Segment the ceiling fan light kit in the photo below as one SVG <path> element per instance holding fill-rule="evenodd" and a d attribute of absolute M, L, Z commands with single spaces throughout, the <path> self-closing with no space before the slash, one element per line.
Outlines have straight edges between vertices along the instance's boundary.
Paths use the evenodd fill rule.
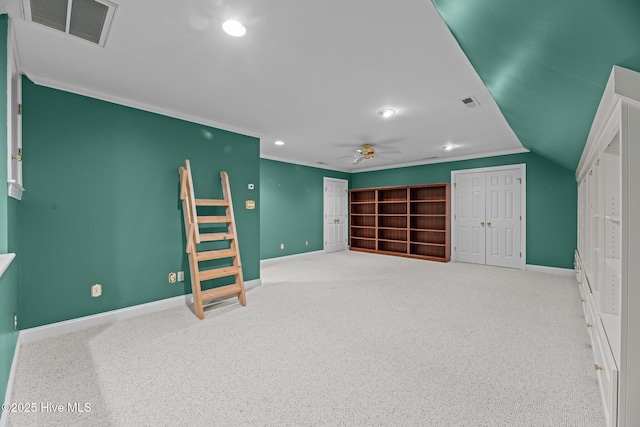
<path fill-rule="evenodd" d="M 354 156 L 353 164 L 356 164 L 360 162 L 364 159 L 370 159 L 377 156 L 375 149 L 371 146 L 371 144 L 366 143 L 368 144 L 363 144 L 363 148 L 356 150 L 358 152 Z"/>

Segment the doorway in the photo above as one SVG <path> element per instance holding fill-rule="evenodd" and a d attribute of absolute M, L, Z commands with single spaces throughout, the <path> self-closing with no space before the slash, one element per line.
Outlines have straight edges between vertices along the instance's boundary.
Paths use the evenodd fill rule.
<path fill-rule="evenodd" d="M 348 181 L 340 179 L 323 177 L 324 189 L 324 252 L 332 252 L 345 250 L 347 245 L 347 224 L 348 188 Z"/>
<path fill-rule="evenodd" d="M 453 218 L 452 231 L 452 240 L 453 244 L 452 259 L 456 261 L 522 269 L 526 266 L 525 240 L 526 232 L 525 210 L 526 202 L 526 165 L 521 164 L 487 168 L 451 171 L 451 180 L 453 188 L 452 207 Z"/>

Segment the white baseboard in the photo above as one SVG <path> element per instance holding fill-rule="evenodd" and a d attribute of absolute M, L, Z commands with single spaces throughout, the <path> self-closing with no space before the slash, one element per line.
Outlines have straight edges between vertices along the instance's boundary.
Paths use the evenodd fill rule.
<path fill-rule="evenodd" d="M 46 325 L 23 330 L 20 333 L 21 343 L 25 344 L 36 341 L 75 332 L 129 318 L 160 311 L 179 306 L 192 303 L 192 294 L 187 294 L 152 302 L 101 313 Z M 262 284 L 260 279 L 250 280 L 245 282 L 245 289 L 248 290 Z"/>
<path fill-rule="evenodd" d="M 562 268 L 534 265 L 526 264 L 526 270 L 536 272 L 542 272 L 552 274 L 567 276 L 575 276 L 575 270 Z"/>
<path fill-rule="evenodd" d="M 14 353 L 14 355 L 9 375 L 5 396 L 3 402 L 9 404 L 12 402 L 12 395 L 14 387 L 15 379 L 17 372 L 17 368 L 19 356 L 21 345 L 21 335 L 19 332 Z M 6 427 L 7 425 L 9 413 L 0 412 L 0 427 Z"/>
<path fill-rule="evenodd" d="M 308 255 L 313 255 L 324 254 L 324 250 L 319 250 L 317 251 L 313 251 L 278 257 L 261 260 L 260 263 L 261 266 L 268 265 L 279 261 L 292 259 Z"/>

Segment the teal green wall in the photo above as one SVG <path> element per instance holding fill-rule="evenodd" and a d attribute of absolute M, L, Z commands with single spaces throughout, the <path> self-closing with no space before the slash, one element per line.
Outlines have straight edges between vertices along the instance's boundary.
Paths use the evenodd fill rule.
<path fill-rule="evenodd" d="M 13 314 L 19 314 L 18 307 L 19 261 L 19 255 L 18 255 L 0 279 L 0 401 L 3 401 L 15 350 L 18 334 L 13 327 Z M 9 197 L 6 214 L 8 226 L 8 252 L 19 254 L 19 241 L 18 235 L 19 231 L 19 202 Z"/>
<path fill-rule="evenodd" d="M 0 279 L 0 401 L 4 401 L 10 371 L 18 335 L 13 326 L 13 315 L 18 313 L 18 276 L 19 270 L 18 259 L 15 259 Z M 7 150 L 7 122 L 4 118 L 0 123 L 0 153 L 4 153 L 0 162 L 0 178 L 3 182 L 0 186 L 0 253 L 18 253 L 18 220 L 19 204 L 16 200 L 9 198 L 6 184 L 7 170 L 6 156 Z M 1 15 L 0 20 L 0 81 L 6 84 L 0 84 L 0 117 L 7 117 L 7 36 L 8 20 L 6 15 Z"/>
<path fill-rule="evenodd" d="M 259 143 L 258 139 L 35 85 L 25 78 L 23 82 L 23 179 L 26 190 L 20 208 L 20 302 L 21 328 L 27 328 L 190 293 L 187 258 L 184 252 L 184 236 L 179 187 L 178 167 L 187 159 L 191 160 L 197 198 L 221 197 L 219 171 L 226 170 L 230 178 L 245 280 L 259 279 L 260 242 L 259 231 L 260 204 L 258 191 L 247 190 L 247 183 L 259 183 Z M 171 285 L 166 278 L 170 271 L 185 270 L 185 282 Z M 103 295 L 97 299 L 90 296 L 90 286 L 96 283 L 103 284 Z M 244 210 L 245 199 L 257 200 L 257 210 Z"/>
<path fill-rule="evenodd" d="M 576 246 L 577 214 L 577 186 L 574 174 L 566 169 L 534 153 L 519 154 L 393 169 L 352 174 L 351 188 L 420 184 L 451 181 L 451 171 L 456 170 L 526 163 L 526 221 L 526 246 L 527 264 L 566 268 L 573 268 L 573 253 Z"/>
<path fill-rule="evenodd" d="M 15 350 L 18 334 L 13 328 L 13 314 L 17 313 L 18 297 L 18 267 L 17 260 L 15 259 L 0 279 L 0 401 L 4 402 L 11 367 Z"/>
<path fill-rule="evenodd" d="M 349 180 L 352 174 L 264 159 L 260 159 L 260 194 L 262 202 L 260 227 L 261 233 L 261 259 L 265 259 L 319 250 L 323 250 L 323 177 L 328 177 Z M 285 244 L 284 250 L 279 249 L 281 242 Z M 309 246 L 305 246 L 305 240 L 309 240 Z"/>
<path fill-rule="evenodd" d="M 640 0 L 548 0 L 526 1 L 500 0 L 467 1 L 453 0 L 431 0 L 467 57 L 497 103 L 506 120 L 525 147 L 573 171 L 577 166 L 608 78 L 614 64 L 640 72 Z"/>

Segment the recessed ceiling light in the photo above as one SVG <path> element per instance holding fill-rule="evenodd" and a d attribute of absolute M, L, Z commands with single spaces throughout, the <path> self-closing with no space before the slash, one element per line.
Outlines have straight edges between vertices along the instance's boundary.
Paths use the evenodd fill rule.
<path fill-rule="evenodd" d="M 450 151 L 457 147 L 453 144 L 449 144 L 451 143 L 448 144 L 442 147 L 445 149 L 443 150 Z"/>
<path fill-rule="evenodd" d="M 397 112 L 393 109 L 382 109 L 378 111 L 378 114 L 382 116 L 383 118 L 387 118 L 392 116 Z"/>
<path fill-rule="evenodd" d="M 233 20 L 226 20 L 222 25 L 223 30 L 228 34 L 235 37 L 240 37 L 246 35 L 246 29 L 243 24 L 237 21 Z"/>
<path fill-rule="evenodd" d="M 277 140 L 279 141 L 275 141 L 275 145 L 281 146 L 285 144 L 282 140 Z"/>

